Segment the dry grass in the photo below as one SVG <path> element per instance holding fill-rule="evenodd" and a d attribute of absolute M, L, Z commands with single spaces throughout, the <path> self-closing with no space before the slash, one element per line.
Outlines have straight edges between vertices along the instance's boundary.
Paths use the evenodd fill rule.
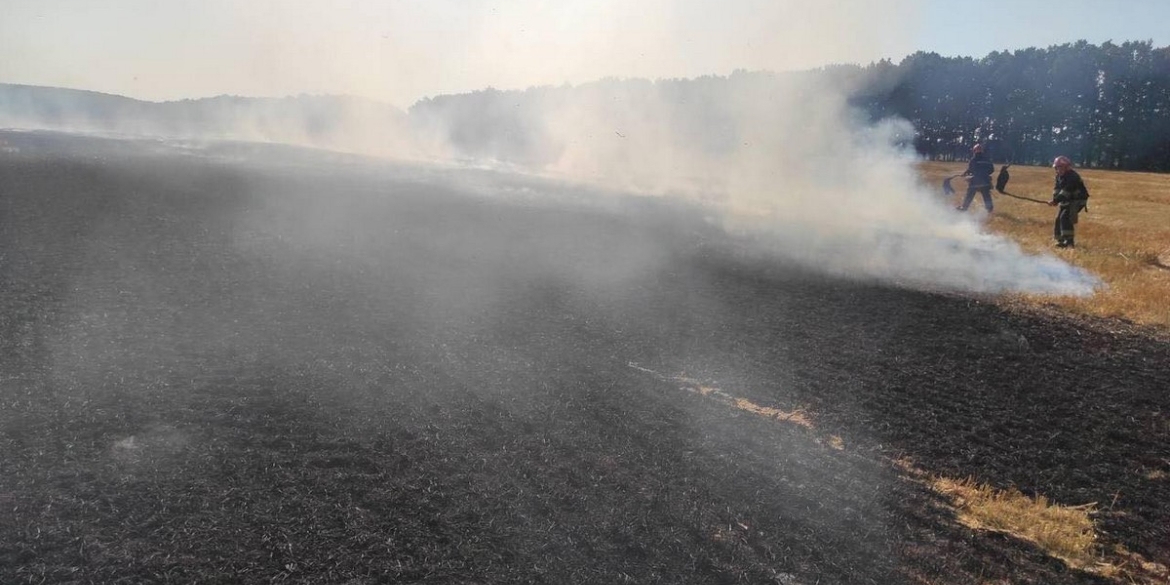
<path fill-rule="evenodd" d="M 1103 547 L 1098 543 L 1095 524 L 1091 516 L 1096 508 L 1096 503 L 1073 506 L 1056 505 L 1042 495 L 1030 497 L 1014 489 L 1001 491 L 971 479 L 957 480 L 918 474 L 927 478 L 934 489 L 950 498 L 957 511 L 960 522 L 974 529 L 997 530 L 1030 541 L 1052 556 L 1064 560 L 1069 566 L 1088 571 L 1119 582 L 1166 582 L 1170 572 L 1165 566 L 1148 560 L 1122 546 Z"/>
<path fill-rule="evenodd" d="M 1088 214 L 1082 214 L 1077 229 L 1077 249 L 1061 250 L 1053 248 L 1052 225 L 1056 209 L 1037 203 L 995 194 L 996 213 L 988 222 L 988 229 L 1011 237 L 1029 252 L 1055 254 L 1097 275 L 1107 286 L 1093 296 L 1081 298 L 1023 297 L 1024 302 L 1039 304 L 1050 303 L 1083 314 L 1127 319 L 1142 324 L 1170 329 L 1170 254 L 1170 175 L 1094 170 L 1079 170 L 1091 192 Z M 1007 192 L 1046 201 L 1051 195 L 1053 176 L 1051 168 L 1012 166 Z M 964 170 L 964 165 L 956 163 L 923 163 L 920 168 L 923 179 L 941 192 L 942 179 Z M 965 183 L 955 178 L 956 198 L 961 197 Z M 981 201 L 977 195 L 972 211 L 981 211 Z"/>
<path fill-rule="evenodd" d="M 972 478 L 956 479 L 938 475 L 924 470 L 909 459 L 899 458 L 891 462 L 909 478 L 922 483 L 946 498 L 954 509 L 959 522 L 976 531 L 984 530 L 997 531 L 1032 543 L 1049 555 L 1061 559 L 1071 567 L 1099 575 L 1115 582 L 1132 583 L 1165 583 L 1170 576 L 1170 567 L 1149 560 L 1117 543 L 1110 544 L 1099 540 L 1093 515 L 1097 512 L 1097 503 L 1068 506 L 1053 502 L 1043 495 L 1029 496 L 1015 489 L 1000 490 Z"/>
<path fill-rule="evenodd" d="M 790 411 L 759 405 L 749 400 L 731 395 L 721 389 L 684 376 L 666 376 L 631 362 L 628 366 L 664 381 L 680 384 L 680 389 L 695 394 L 712 399 L 737 409 L 767 418 L 791 423 L 811 430 L 815 427 L 805 411 L 801 409 Z M 834 448 L 843 448 L 843 441 L 839 438 L 835 438 Z"/>
<path fill-rule="evenodd" d="M 1098 561 L 1095 525 L 1090 515 L 1095 504 L 1071 507 L 1051 503 L 1043 496 L 1030 497 L 1016 490 L 1000 491 L 971 480 L 957 480 L 937 478 L 932 482 L 934 488 L 952 498 L 959 513 L 960 521 L 973 528 L 1003 531 L 1032 542 L 1051 555 L 1063 559 L 1075 568 L 1089 568 Z"/>

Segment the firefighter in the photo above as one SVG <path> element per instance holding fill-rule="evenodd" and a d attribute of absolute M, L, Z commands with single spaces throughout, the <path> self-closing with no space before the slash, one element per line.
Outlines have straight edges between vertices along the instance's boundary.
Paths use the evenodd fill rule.
<path fill-rule="evenodd" d="M 968 187 L 962 204 L 955 209 L 962 211 L 966 211 L 972 202 L 976 192 L 981 193 L 986 211 L 990 214 L 993 210 L 993 205 L 991 193 L 992 183 L 991 177 L 995 170 L 995 166 L 986 158 L 982 144 L 976 144 L 972 149 L 972 155 L 967 168 L 963 175 L 968 181 Z"/>
<path fill-rule="evenodd" d="M 1054 236 L 1056 240 L 1056 246 L 1062 248 L 1075 248 L 1075 226 L 1078 221 L 1078 216 L 1081 211 L 1086 209 L 1089 196 L 1088 190 L 1079 174 L 1073 169 L 1069 158 L 1063 155 L 1055 158 L 1053 164 L 1055 172 L 1055 178 L 1053 195 L 1049 205 L 1059 207 L 1054 224 Z"/>

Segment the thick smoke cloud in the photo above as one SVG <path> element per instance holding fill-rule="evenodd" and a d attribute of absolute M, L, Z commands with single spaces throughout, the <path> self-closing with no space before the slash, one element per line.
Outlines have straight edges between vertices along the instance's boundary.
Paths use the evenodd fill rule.
<path fill-rule="evenodd" d="M 488 3 L 421 2 L 386 4 L 355 1 L 326 6 L 217 2 L 177 8 L 126 2 L 136 32 L 111 36 L 99 22 L 117 11 L 93 10 L 83 19 L 69 11 L 28 6 L 12 12 L 28 25 L 6 38 L 19 58 L 2 68 L 12 80 L 46 80 L 40 73 L 65 69 L 71 55 L 99 51 L 108 65 L 79 78 L 87 87 L 108 90 L 132 77 L 137 97 L 196 95 L 195 83 L 209 94 L 285 95 L 302 91 L 370 96 L 403 104 L 429 93 L 403 116 L 394 106 L 346 98 L 310 97 L 250 101 L 227 97 L 182 102 L 114 104 L 94 115 L 81 107 L 59 109 L 50 127 L 196 138 L 222 138 L 293 143 L 402 159 L 467 160 L 645 194 L 676 196 L 710 205 L 730 230 L 750 235 L 775 254 L 835 273 L 945 289 L 1085 294 L 1094 279 L 1052 258 L 1027 255 L 1006 240 L 986 235 L 970 217 L 953 213 L 916 177 L 912 154 L 900 146 L 914 130 L 898 120 L 871 124 L 849 110 L 848 85 L 829 73 L 721 75 L 735 68 L 781 71 L 911 52 L 922 2 L 812 3 L 791 1 L 697 2 Z M 517 88 L 559 83 L 528 90 L 459 92 L 489 86 Z M 53 26 L 71 30 L 68 43 L 51 42 Z M 157 58 L 147 62 L 127 58 L 141 53 L 152 46 Z M 45 118 L 15 116 L 20 124 L 37 125 Z M 632 77 L 596 82 L 606 74 Z M 168 40 L 159 31 L 183 30 Z M 6 123 L 0 95 L 0 125 Z"/>
<path fill-rule="evenodd" d="M 726 77 L 652 81 L 611 79 L 575 86 L 545 87 L 519 91 L 488 90 L 422 100 L 405 113 L 388 105 L 361 99 L 305 96 L 282 99 L 215 98 L 155 104 L 91 93 L 9 86 L 0 87 L 0 123 L 19 126 L 190 139 L 228 139 L 295 144 L 404 160 L 470 164 L 523 172 L 640 195 L 672 197 L 706 206 L 731 232 L 750 237 L 768 253 L 831 273 L 921 287 L 976 292 L 1013 291 L 1087 295 L 1096 284 L 1092 277 L 1052 257 L 1027 255 L 1009 241 L 983 232 L 977 213 L 956 214 L 933 186 L 922 185 L 915 169 L 915 155 L 908 147 L 916 130 L 901 120 L 869 121 L 849 106 L 850 83 L 829 71 L 784 74 L 738 72 Z"/>
<path fill-rule="evenodd" d="M 667 81 L 609 80 L 575 87 L 543 88 L 520 92 L 483 92 L 427 101 L 412 107 L 411 117 L 426 130 L 419 134 L 446 137 L 442 152 L 480 162 L 493 161 L 559 177 L 647 195 L 679 197 L 711 207 L 728 229 L 752 238 L 769 253 L 831 273 L 935 289 L 986 292 L 1015 291 L 1087 295 L 1095 285 L 1093 277 L 1054 258 L 1025 254 L 1013 242 L 983 232 L 975 214 L 956 214 L 934 188 L 921 184 L 909 145 L 915 128 L 901 120 L 868 121 L 848 106 L 848 85 L 827 71 L 780 75 L 740 72 L 731 76 Z"/>

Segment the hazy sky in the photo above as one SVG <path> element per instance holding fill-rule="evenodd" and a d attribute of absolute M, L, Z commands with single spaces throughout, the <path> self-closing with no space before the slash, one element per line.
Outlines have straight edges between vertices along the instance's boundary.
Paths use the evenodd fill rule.
<path fill-rule="evenodd" d="M 656 78 L 727 74 L 736 69 L 790 70 L 843 62 L 864 63 L 926 50 L 948 55 L 983 56 L 989 52 L 1076 41 L 1153 40 L 1157 46 L 1170 45 L 1170 1 L 1162 0 L 803 0 L 318 0 L 0 0 L 0 82 L 70 87 L 158 100 L 226 94 L 274 96 L 302 93 L 347 93 L 385 100 L 404 107 L 425 96 L 493 86 L 502 89 L 584 82 L 607 76 Z"/>

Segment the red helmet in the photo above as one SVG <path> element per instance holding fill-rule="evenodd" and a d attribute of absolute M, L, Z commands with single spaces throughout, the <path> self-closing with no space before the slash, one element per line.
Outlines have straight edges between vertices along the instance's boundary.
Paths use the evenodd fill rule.
<path fill-rule="evenodd" d="M 1070 167 L 1071 165 L 1071 160 L 1066 156 L 1062 155 L 1056 157 L 1053 162 L 1053 168 Z"/>
<path fill-rule="evenodd" d="M 975 144 L 971 149 L 973 153 L 981 153 L 983 152 L 983 148 L 982 144 Z"/>

